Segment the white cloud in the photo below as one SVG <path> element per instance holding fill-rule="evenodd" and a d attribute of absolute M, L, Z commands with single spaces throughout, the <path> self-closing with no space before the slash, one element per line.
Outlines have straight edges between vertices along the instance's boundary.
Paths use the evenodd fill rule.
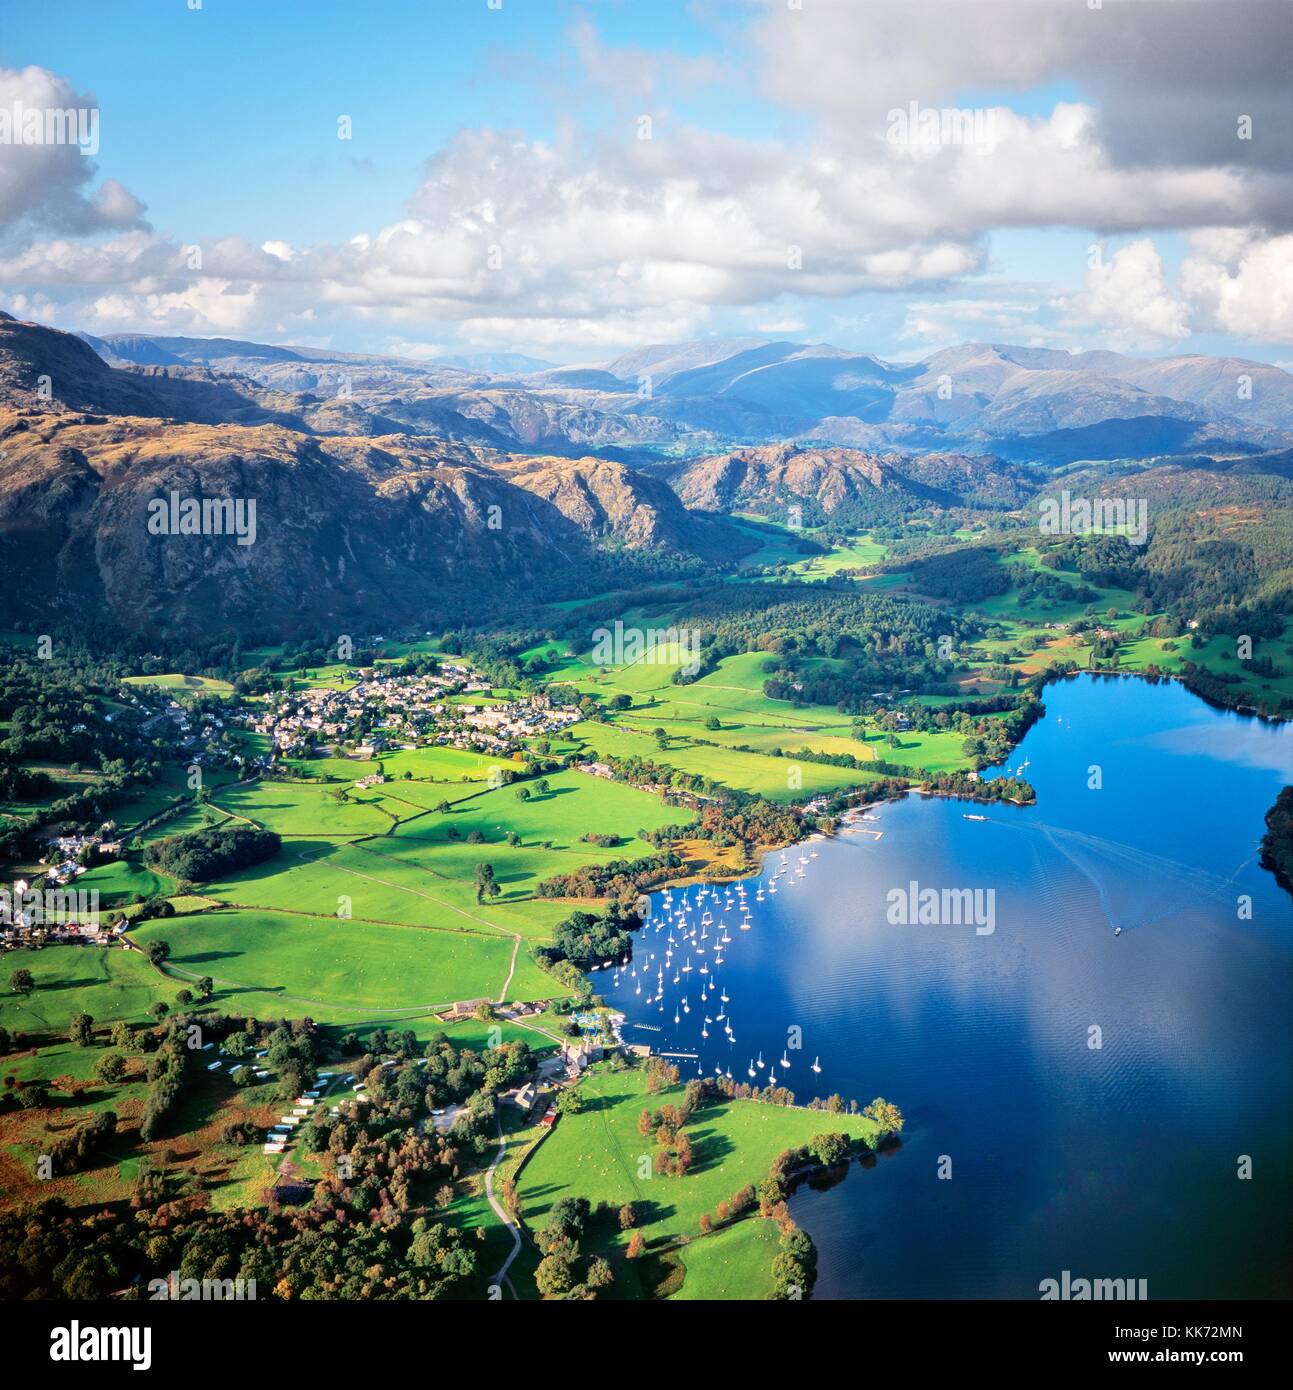
<path fill-rule="evenodd" d="M 766 0 L 756 39 L 764 89 L 780 105 L 815 114 L 835 133 L 853 139 L 880 126 L 889 110 L 914 100 L 931 107 L 960 105 L 966 92 L 1034 93 L 1061 83 L 1078 90 L 1101 112 L 1102 139 L 1116 167 L 1222 167 L 1287 170 L 1293 162 L 1293 109 L 1288 100 L 1288 54 L 1293 48 L 1293 7 L 1268 0 L 1111 0 L 1096 10 L 1080 0 L 974 0 L 813 0 L 795 9 L 778 0 Z M 1270 182 L 1268 215 L 1290 218 L 1293 209 Z M 1254 139 L 1240 143 L 1237 137 L 1237 117 L 1252 115 Z"/>
<path fill-rule="evenodd" d="M 1166 282 L 1162 259 L 1151 238 L 1144 238 L 1128 244 L 1087 271 L 1085 295 L 1079 296 L 1073 306 L 1073 321 L 1094 324 L 1104 329 L 1112 345 L 1126 348 L 1152 346 L 1183 339 L 1189 335 L 1187 306 L 1172 294 Z"/>
<path fill-rule="evenodd" d="M 1230 334 L 1269 343 L 1293 343 L 1293 234 L 1266 238 L 1250 233 L 1226 229 L 1195 234 L 1190 240 L 1192 254 L 1182 265 L 1182 283 L 1185 293 L 1196 303 L 1202 325 Z"/>
<path fill-rule="evenodd" d="M 414 342 L 457 336 L 482 346 L 611 347 L 688 335 L 725 313 L 786 333 L 804 331 L 811 301 L 839 301 L 870 292 L 913 295 L 902 337 L 946 341 L 955 335 L 1048 341 L 1078 324 L 1125 346 L 1181 341 L 1193 307 L 1210 327 L 1288 342 L 1287 237 L 1261 242 L 1247 228 L 1271 225 L 1288 192 L 1267 149 L 1227 147 L 1206 161 L 1194 136 L 1163 139 L 1160 159 L 1137 160 L 1119 123 L 1148 90 L 1207 109 L 1242 95 L 1267 132 L 1264 99 L 1276 59 L 1248 52 L 1269 29 L 1256 17 L 1244 43 L 1194 5 L 1178 26 L 1195 41 L 1213 37 L 1212 59 L 1181 53 L 1181 37 L 1119 5 L 1097 12 L 1066 0 L 1000 0 L 988 18 L 977 0 L 877 0 L 864 6 L 818 0 L 798 11 L 770 1 L 757 31 L 765 86 L 788 111 L 810 113 L 783 139 L 741 139 L 684 126 L 658 107 L 653 140 L 635 140 L 632 121 L 610 120 L 600 142 L 561 124 L 556 142 L 527 141 L 487 129 L 463 129 L 428 161 L 403 218 L 333 243 L 202 241 L 202 269 L 190 269 L 183 245 L 142 225 L 142 204 L 112 179 L 93 189 L 91 164 L 74 150 L 55 150 L 0 187 L 0 225 L 11 229 L 0 249 L 0 290 L 51 306 L 53 321 L 105 331 L 109 326 L 196 333 L 281 334 L 285 324 L 344 339 L 359 325 Z M 995 230 L 1059 228 L 1138 236 L 1073 296 L 997 299 L 969 288 L 988 266 L 988 241 Z M 962 90 L 1026 91 L 1063 79 L 1100 94 L 1022 114 L 1001 103 L 985 113 L 992 138 L 979 145 L 897 148 L 884 138 L 889 108 L 957 101 Z M 715 78 L 715 64 L 607 45 L 583 18 L 569 32 L 583 81 L 632 103 Z M 1205 228 L 1175 298 L 1147 230 Z M 43 99 L 76 100 L 65 80 L 34 68 L 0 75 Z M 1135 70 L 1107 59 L 1118 43 L 1139 53 Z M 1250 0 L 1228 0 L 1231 16 L 1256 16 Z"/>
<path fill-rule="evenodd" d="M 71 127 L 45 118 L 53 113 L 80 113 L 80 132 L 94 131 L 95 141 L 86 147 L 93 154 L 101 130 L 100 113 L 94 97 L 77 92 L 66 79 L 40 67 L 31 66 L 21 70 L 0 68 L 0 229 L 36 228 L 55 232 L 79 234 L 143 225 L 144 205 L 114 179 L 93 188 L 96 162 L 75 143 L 60 142 L 60 137 L 71 134 Z M 37 114 L 40 135 L 33 141 L 26 118 Z"/>

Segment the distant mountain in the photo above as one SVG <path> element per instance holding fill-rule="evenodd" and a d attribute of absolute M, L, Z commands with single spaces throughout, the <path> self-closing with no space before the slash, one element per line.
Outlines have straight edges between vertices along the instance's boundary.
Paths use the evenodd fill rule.
<path fill-rule="evenodd" d="M 555 363 L 513 352 L 481 353 L 441 357 L 434 360 L 439 364 L 462 369 L 470 372 L 497 375 L 520 375 L 552 369 Z"/>
<path fill-rule="evenodd" d="M 229 340 L 110 335 L 86 340 L 112 364 L 155 369 L 199 366 L 248 379 L 259 389 L 321 401 L 340 400 L 411 433 L 437 433 L 492 446 L 575 456 L 588 450 L 685 456 L 791 439 L 879 451 L 983 453 L 1052 465 L 1083 458 L 1116 459 L 1202 448 L 1241 451 L 1268 450 L 1293 445 L 1293 376 L 1266 364 L 1208 357 L 1134 358 L 1111 352 L 1078 353 L 995 344 L 969 344 L 936 352 L 921 363 L 897 364 L 827 345 L 747 338 L 703 340 L 638 348 L 602 364 L 555 366 L 515 353 L 463 355 L 437 362 Z"/>

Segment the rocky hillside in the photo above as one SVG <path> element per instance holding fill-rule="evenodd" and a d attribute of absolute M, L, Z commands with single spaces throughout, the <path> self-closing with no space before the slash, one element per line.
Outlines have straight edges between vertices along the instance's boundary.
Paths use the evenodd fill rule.
<path fill-rule="evenodd" d="M 793 444 L 778 444 L 740 450 L 695 460 L 672 469 L 667 476 L 686 506 L 721 512 L 777 512 L 796 502 L 814 502 L 828 515 L 847 503 L 867 499 L 880 492 L 912 493 L 912 484 L 887 463 L 871 455 L 844 448 L 803 448 Z"/>
<path fill-rule="evenodd" d="M 687 508 L 703 508 L 703 503 L 691 502 L 686 506 L 664 481 L 610 460 L 587 458 L 574 460 L 548 457 L 514 460 L 502 466 L 509 481 L 551 504 L 584 534 L 631 548 L 658 548 L 697 555 L 713 560 L 737 557 L 745 547 L 729 527 Z"/>
<path fill-rule="evenodd" d="M 318 437 L 279 426 L 198 425 L 70 412 L 55 414 L 0 411 L 0 563 L 24 575 L 23 585 L 6 586 L 3 619 L 58 619 L 89 606 L 125 626 L 144 629 L 160 620 L 179 628 L 234 622 L 286 632 L 325 623 L 423 621 L 445 610 L 467 611 L 482 593 L 549 596 L 597 571 L 606 549 L 710 560 L 736 557 L 746 546 L 722 522 L 690 515 L 666 485 L 617 463 L 594 460 L 505 461 L 471 448 L 395 435 L 376 438 Z M 150 528 L 150 505 L 174 493 L 180 498 L 255 500 L 255 539 L 247 544 L 228 534 L 159 534 Z"/>

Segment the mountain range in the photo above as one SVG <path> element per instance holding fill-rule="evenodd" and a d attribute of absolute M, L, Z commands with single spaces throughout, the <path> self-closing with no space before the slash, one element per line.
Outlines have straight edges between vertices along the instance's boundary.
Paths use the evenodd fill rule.
<path fill-rule="evenodd" d="M 468 617 L 485 593 L 495 603 L 592 592 L 633 575 L 739 566 L 759 542 L 733 517 L 748 513 L 857 526 L 900 521 L 921 510 L 960 508 L 1000 513 L 1025 506 L 1061 467 L 1117 460 L 1170 470 L 1186 457 L 1200 486 L 1230 495 L 1253 470 L 1285 476 L 1293 438 L 1293 376 L 1263 364 L 1199 357 L 1154 359 L 981 345 L 949 349 L 910 365 L 827 347 L 751 340 L 707 341 L 638 349 L 599 366 L 553 366 L 508 354 L 440 362 L 219 339 L 66 333 L 0 313 L 0 558 L 23 583 L 6 587 L 0 621 L 51 625 L 93 607 L 119 628 L 192 630 L 229 624 L 269 631 Z M 220 535 L 154 535 L 146 528 L 150 501 L 169 496 L 257 499 L 258 541 L 247 546 Z"/>

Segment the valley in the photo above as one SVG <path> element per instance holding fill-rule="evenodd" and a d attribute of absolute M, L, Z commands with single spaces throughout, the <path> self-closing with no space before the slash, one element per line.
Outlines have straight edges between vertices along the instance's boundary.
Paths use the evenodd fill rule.
<path fill-rule="evenodd" d="M 101 559 L 68 587 L 60 559 L 8 608 L 0 728 L 6 780 L 0 827 L 15 912 L 2 926 L 7 993 L 0 994 L 9 1208 L 35 1194 L 25 1170 L 46 1134 L 66 1138 L 53 1188 L 72 1211 L 164 1193 L 195 1221 L 250 1206 L 270 1222 L 305 1199 L 329 1209 L 378 1200 L 338 1171 L 338 1151 L 435 1220 L 447 1265 L 418 1296 L 481 1297 L 499 1279 L 505 1297 L 771 1298 L 816 1280 L 812 1200 L 794 1194 L 847 1162 L 901 1164 L 901 1111 L 884 1101 L 711 1074 L 689 1077 L 614 994 L 646 939 L 642 913 L 668 886 L 704 891 L 757 878 L 789 844 L 857 844 L 858 816 L 920 796 L 978 803 L 967 819 L 1047 811 L 1020 745 L 1047 715 L 1048 693 L 1080 672 L 1175 685 L 1278 726 L 1293 708 L 1293 634 L 1287 588 L 1286 463 L 1271 454 L 1060 465 L 964 452 L 864 452 L 847 443 L 705 441 L 715 452 L 686 460 L 545 454 L 552 442 L 420 433 L 407 420 L 448 386 L 419 385 L 392 434 L 365 436 L 300 395 L 326 381 L 326 365 L 272 375 L 255 387 L 218 369 L 219 392 L 199 411 L 185 344 L 143 373 L 122 354 L 9 322 L 24 353 L 66 353 L 77 392 L 53 412 L 12 400 L 0 424 L 12 501 L 0 545 L 52 526 L 65 556 L 90 546 Z M 192 470 L 203 493 L 256 493 L 258 537 L 240 556 L 235 537 L 135 536 L 133 510 Z M 1154 498 L 1146 545 L 1115 535 L 1048 535 L 1037 508 L 1060 487 Z M 585 393 L 588 383 L 453 384 L 455 411 L 476 421 L 501 391 Z M 214 1062 L 177 1056 L 173 1099 L 151 1063 L 194 1027 Z M 89 896 L 90 911 L 44 915 L 60 888 Z M 200 420 L 95 414 L 105 406 L 188 412 Z M 417 1151 L 380 1157 L 364 1146 L 404 1132 Z M 393 367 L 371 362 L 361 391 L 391 388 Z M 685 402 L 701 380 L 684 369 L 665 398 Z M 653 1176 L 682 1194 L 657 1208 Z M 236 865 L 240 834 L 264 846 Z M 621 438 L 650 442 L 631 413 Z M 165 599 L 165 639 L 149 604 Z M 92 638 L 76 614 L 101 612 Z"/>

